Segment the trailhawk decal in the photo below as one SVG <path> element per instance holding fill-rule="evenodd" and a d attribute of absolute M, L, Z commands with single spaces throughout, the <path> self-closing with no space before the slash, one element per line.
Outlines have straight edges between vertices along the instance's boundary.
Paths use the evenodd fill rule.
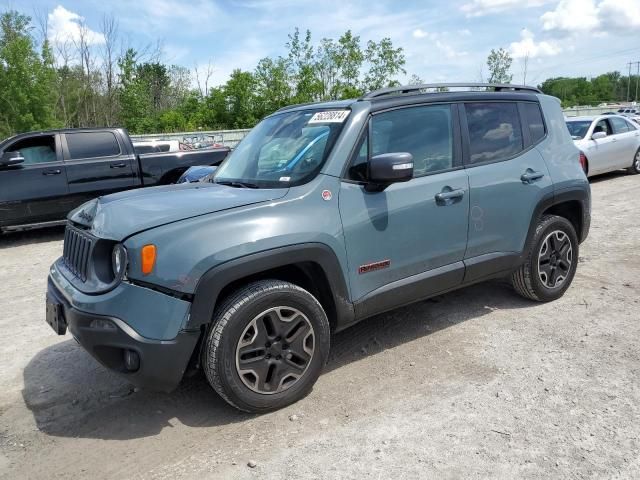
<path fill-rule="evenodd" d="M 327 123 L 341 123 L 345 121 L 348 116 L 350 112 L 349 110 L 334 110 L 330 111 L 315 112 L 311 118 L 308 122 L 308 124 Z"/>
<path fill-rule="evenodd" d="M 358 274 L 362 274 L 386 268 L 390 266 L 390 260 L 386 259 L 381 261 L 375 262 L 369 264 L 363 265 L 358 268 Z"/>

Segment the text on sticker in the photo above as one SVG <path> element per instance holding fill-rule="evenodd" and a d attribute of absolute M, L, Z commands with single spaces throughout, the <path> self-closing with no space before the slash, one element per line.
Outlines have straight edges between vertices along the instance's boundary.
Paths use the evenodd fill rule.
<path fill-rule="evenodd" d="M 332 111 L 328 111 L 316 112 L 311 118 L 308 123 L 310 124 L 317 123 L 341 123 L 348 117 L 350 110 L 334 110 Z"/>

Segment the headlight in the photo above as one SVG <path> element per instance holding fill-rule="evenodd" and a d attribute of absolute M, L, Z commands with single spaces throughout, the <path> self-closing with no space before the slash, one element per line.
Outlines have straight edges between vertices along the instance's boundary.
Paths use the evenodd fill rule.
<path fill-rule="evenodd" d="M 127 265 L 127 252 L 122 244 L 116 244 L 112 251 L 112 267 L 114 275 L 117 280 L 121 279 L 124 275 L 126 271 Z"/>

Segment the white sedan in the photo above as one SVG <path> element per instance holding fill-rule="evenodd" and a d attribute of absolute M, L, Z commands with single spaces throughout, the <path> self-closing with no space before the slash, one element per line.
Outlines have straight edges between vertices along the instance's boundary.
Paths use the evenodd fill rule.
<path fill-rule="evenodd" d="M 631 173 L 640 174 L 640 126 L 629 119 L 619 115 L 604 115 L 593 117 L 572 117 L 566 119 L 567 126 L 575 144 L 582 152 L 581 159 L 586 175 L 590 176 L 625 168 Z"/>

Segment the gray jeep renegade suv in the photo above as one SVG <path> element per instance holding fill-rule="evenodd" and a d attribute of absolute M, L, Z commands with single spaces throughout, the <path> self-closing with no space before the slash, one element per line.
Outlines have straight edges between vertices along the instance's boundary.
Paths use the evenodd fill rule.
<path fill-rule="evenodd" d="M 202 367 L 210 384 L 228 402 L 241 410 L 259 412 L 280 408 L 305 396 L 311 389 L 329 355 L 330 335 L 372 315 L 487 279 L 510 276 L 516 292 L 534 301 L 552 301 L 564 294 L 576 273 L 579 245 L 587 237 L 590 221 L 590 190 L 558 101 L 533 88 L 509 85 L 454 84 L 447 92 L 438 84 L 382 89 L 358 99 L 287 107 L 262 120 L 206 182 L 129 191 L 95 199 L 69 214 L 62 257 L 51 266 L 47 294 L 47 321 L 59 335 L 69 331 L 86 350 L 108 368 L 121 373 L 134 384 L 167 391 L 177 386 L 187 369 Z"/>

